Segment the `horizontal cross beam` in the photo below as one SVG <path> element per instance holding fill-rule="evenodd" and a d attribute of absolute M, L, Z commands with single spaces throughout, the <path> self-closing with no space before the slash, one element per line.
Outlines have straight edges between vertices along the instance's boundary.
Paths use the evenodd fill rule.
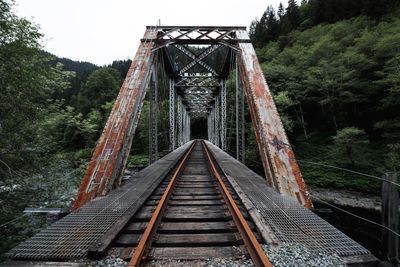
<path fill-rule="evenodd" d="M 197 29 L 203 31 L 209 30 L 209 29 L 228 30 L 246 30 L 246 26 L 157 26 L 157 29 L 165 31 L 176 30 L 185 30 L 187 31 L 193 29 Z M 154 26 L 146 26 L 148 30 L 149 29 L 153 29 L 156 27 Z"/>
<path fill-rule="evenodd" d="M 141 39 L 141 42 L 154 42 L 157 46 L 152 50 L 156 50 L 167 45 L 173 44 L 188 45 L 205 45 L 220 44 L 224 44 L 235 45 L 241 43 L 251 43 L 251 39 L 231 39 L 227 40 L 215 39 Z"/>

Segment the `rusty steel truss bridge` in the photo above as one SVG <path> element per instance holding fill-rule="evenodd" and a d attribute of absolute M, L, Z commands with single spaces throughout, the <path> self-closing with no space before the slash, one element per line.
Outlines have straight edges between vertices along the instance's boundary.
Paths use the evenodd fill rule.
<path fill-rule="evenodd" d="M 148 87 L 150 102 L 150 146 L 151 162 L 157 158 L 157 95 L 158 91 L 157 76 L 165 72 L 169 80 L 169 103 L 170 147 L 171 151 L 189 141 L 190 137 L 190 118 L 207 117 L 208 140 L 222 149 L 226 149 L 226 82 L 230 74 L 236 74 L 237 158 L 244 160 L 244 141 L 243 118 L 244 94 L 247 101 L 260 154 L 268 184 L 282 194 L 296 198 L 299 203 L 308 207 L 312 205 L 299 169 L 261 68 L 245 27 L 187 27 L 163 26 L 161 27 L 147 27 L 146 31 L 118 96 L 116 102 L 96 148 L 80 187 L 78 196 L 74 205 L 74 210 L 94 198 L 106 194 L 119 185 L 127 160 L 145 96 Z M 172 50 L 176 55 L 183 54 L 188 60 L 186 65 L 180 66 L 171 57 Z M 212 54 L 222 50 L 223 57 L 222 63 L 208 60 Z M 191 47 L 196 45 L 204 47 L 199 54 L 192 51 Z"/>
<path fill-rule="evenodd" d="M 180 220 L 184 211 L 190 210 L 191 216 L 201 216 L 189 226 L 202 232 L 200 220 L 211 220 L 206 227 L 222 227 L 221 232 L 229 227 L 222 220 L 232 220 L 256 266 L 271 266 L 266 257 L 261 255 L 258 240 L 271 246 L 282 243 L 299 243 L 309 248 L 339 255 L 350 265 L 376 260 L 369 251 L 311 212 L 313 205 L 253 47 L 245 27 L 197 26 L 148 26 L 145 32 L 87 168 L 70 214 L 10 251 L 9 256 L 11 260 L 47 260 L 65 261 L 100 255 L 114 245 L 136 247 L 130 266 L 136 266 L 150 248 L 155 233 L 166 227 L 174 227 L 170 220 Z M 151 165 L 131 177 L 128 182 L 122 183 L 122 179 L 145 99 L 147 93 L 149 101 L 149 153 Z M 259 176 L 245 166 L 245 104 L 249 111 L 261 161 L 264 169 L 265 177 Z M 168 91 L 169 129 L 169 154 L 159 159 L 158 124 L 158 98 L 162 86 Z M 235 158 L 227 154 L 227 110 L 234 110 L 236 150 Z M 192 141 L 192 121 L 203 119 L 207 141 Z M 183 251 L 194 251 L 184 247 L 179 251 L 155 248 L 154 252 L 177 257 Z M 161 246 L 162 240 L 176 241 L 178 237 L 165 230 L 155 242 Z M 227 90 L 235 90 L 235 107 L 227 109 Z M 210 249 L 202 247 L 202 254 L 231 251 L 229 247 Z M 223 242 L 211 241 L 215 236 L 208 236 L 198 241 Z M 222 208 L 227 206 L 232 216 L 224 217 L 226 213 Z M 181 222 L 181 228 L 188 227 L 191 220 Z M 215 212 L 215 217 L 208 217 L 210 206 Z M 219 206 L 221 194 L 226 204 Z M 167 81 L 160 85 L 160 77 Z M 215 221 L 218 216 L 222 216 L 219 223 Z M 146 227 L 140 224 L 146 220 Z"/>

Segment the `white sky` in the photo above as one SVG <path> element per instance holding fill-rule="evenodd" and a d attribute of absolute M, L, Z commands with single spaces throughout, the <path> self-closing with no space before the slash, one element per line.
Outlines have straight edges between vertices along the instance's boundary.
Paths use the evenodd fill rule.
<path fill-rule="evenodd" d="M 269 4 L 276 8 L 281 0 L 200 0 L 196 1 L 182 0 L 146 0 L 142 1 L 128 0 L 16 0 L 17 5 L 15 9 L 18 16 L 25 17 L 39 25 L 44 36 L 43 44 L 46 50 L 58 56 L 70 58 L 74 60 L 87 61 L 100 65 L 108 64 L 114 60 L 132 58 L 144 33 L 146 25 L 155 25 L 160 18 L 162 25 L 189 25 L 248 26 L 255 17 L 260 17 Z M 283 0 L 284 6 L 287 1 Z"/>

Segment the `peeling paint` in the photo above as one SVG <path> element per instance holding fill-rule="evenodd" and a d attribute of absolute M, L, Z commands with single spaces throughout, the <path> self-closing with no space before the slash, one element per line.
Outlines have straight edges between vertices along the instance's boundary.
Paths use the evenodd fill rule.
<path fill-rule="evenodd" d="M 146 87 L 153 59 L 154 58 L 151 50 L 154 46 L 153 42 L 145 41 L 148 39 L 154 39 L 157 34 L 156 29 L 147 29 L 144 35 L 144 40 L 140 45 L 131 65 L 126 78 L 121 88 L 107 122 L 90 161 L 82 181 L 75 201 L 72 208 L 74 210 L 80 207 L 87 202 L 98 196 L 107 194 L 116 179 L 118 181 L 119 177 L 123 171 L 130 149 L 134 131 L 137 125 L 140 113 L 140 110 L 144 100 Z"/>
<path fill-rule="evenodd" d="M 248 43 L 239 43 L 240 52 L 239 63 L 240 71 L 244 86 L 245 94 L 249 108 L 263 165 L 268 184 L 275 188 L 280 193 L 295 198 L 303 205 L 309 208 L 312 208 L 312 203 L 292 150 L 282 124 L 281 120 L 259 63 L 254 49 L 252 45 Z M 237 33 L 237 39 L 249 39 L 247 32 L 240 29 Z"/>

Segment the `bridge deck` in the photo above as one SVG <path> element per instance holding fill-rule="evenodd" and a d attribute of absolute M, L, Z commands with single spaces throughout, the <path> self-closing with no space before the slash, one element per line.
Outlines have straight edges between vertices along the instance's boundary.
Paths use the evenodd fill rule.
<path fill-rule="evenodd" d="M 236 189 L 244 202 L 255 208 L 256 215 L 266 224 L 267 228 L 272 230 L 274 237 L 281 242 L 302 244 L 311 249 L 319 249 L 330 254 L 335 253 L 350 262 L 355 258 L 362 261 L 359 256 L 365 260 L 376 260 L 369 251 L 337 229 L 315 214 L 310 210 L 300 205 L 296 200 L 278 193 L 267 185 L 264 178 L 260 176 L 219 148 L 206 140 L 206 144 L 214 156 L 221 169 L 223 170 L 232 184 L 236 185 Z"/>
<path fill-rule="evenodd" d="M 123 216 L 132 215 L 138 210 L 160 183 L 162 179 L 176 164 L 192 142 L 189 142 L 138 173 L 133 175 L 125 185 L 120 188 L 114 190 L 104 197 L 100 197 L 90 202 L 16 247 L 9 252 L 9 257 L 14 260 L 55 260 L 59 261 L 85 258 L 90 247 L 117 225 Z M 367 262 L 376 260 L 369 251 L 316 215 L 293 199 L 279 194 L 266 184 L 265 179 L 253 172 L 244 165 L 214 145 L 206 141 L 207 145 L 219 166 L 226 175 L 252 217 L 256 216 L 258 221 L 257 225 L 267 242 L 275 240 L 279 243 L 293 243 L 302 244 L 311 249 L 319 249 L 324 252 L 337 254 L 349 262 Z"/>
<path fill-rule="evenodd" d="M 96 198 L 39 233 L 11 250 L 8 255 L 11 259 L 18 260 L 68 260 L 82 258 L 86 256 L 89 247 L 100 238 L 126 213 L 133 213 L 140 208 L 146 199 L 158 185 L 162 179 L 176 163 L 191 144 L 191 141 L 182 146 L 131 177 L 127 183 L 123 186 L 110 192 L 107 196 Z"/>

